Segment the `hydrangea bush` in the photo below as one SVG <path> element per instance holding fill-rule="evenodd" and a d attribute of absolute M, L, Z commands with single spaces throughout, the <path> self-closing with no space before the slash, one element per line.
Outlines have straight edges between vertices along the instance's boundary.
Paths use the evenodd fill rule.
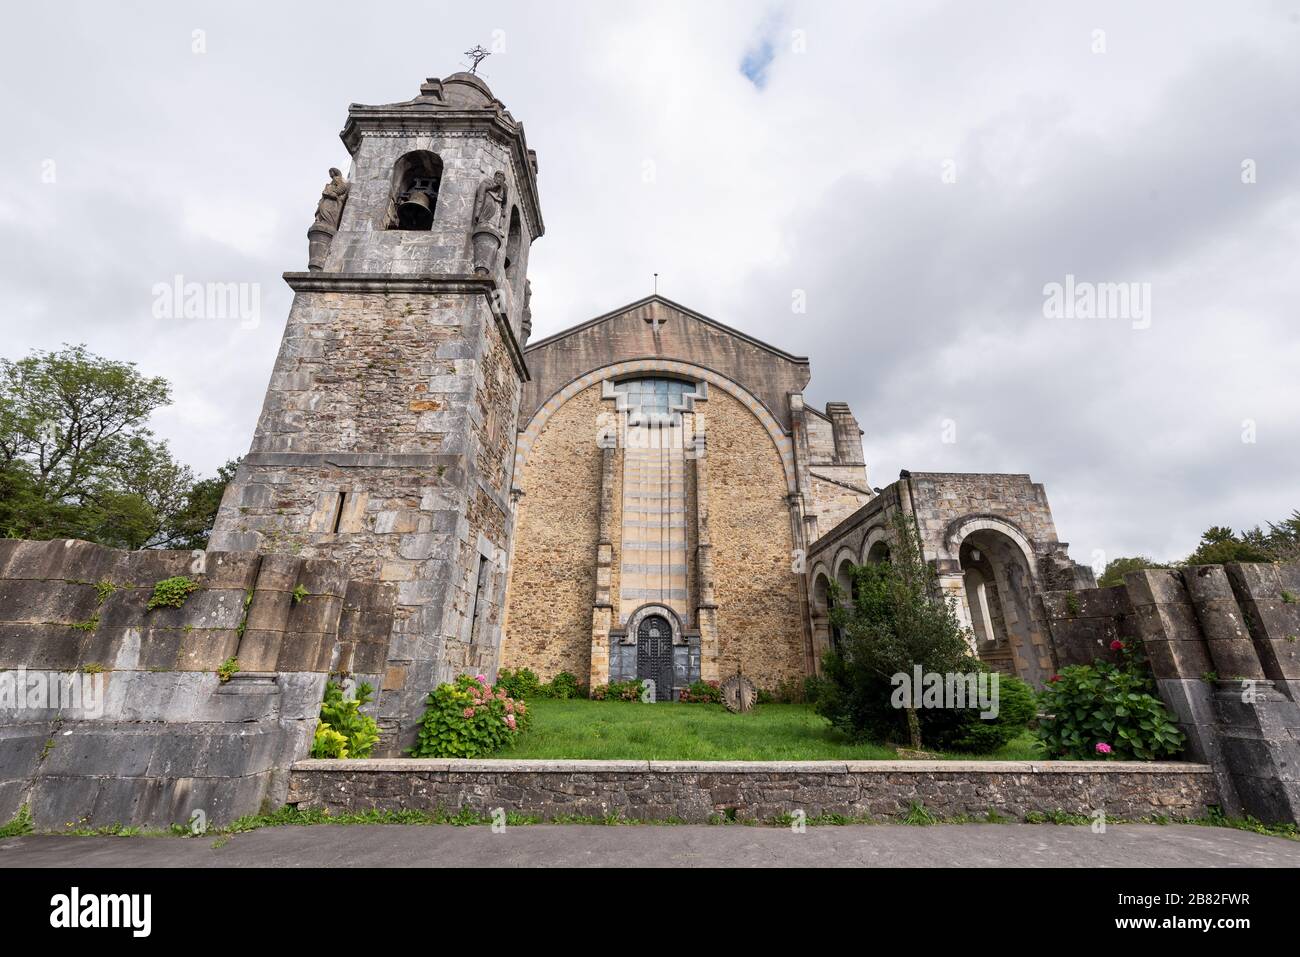
<path fill-rule="evenodd" d="M 1068 759 L 1157 760 L 1180 755 L 1186 738 L 1176 725 L 1174 717 L 1162 703 L 1145 660 L 1126 642 L 1114 641 L 1110 647 L 1122 660 L 1117 664 L 1097 659 L 1092 665 L 1067 666 L 1049 680 L 1041 696 L 1041 705 L 1048 717 L 1039 720 L 1038 735 L 1050 757 Z"/>
<path fill-rule="evenodd" d="M 409 753 L 414 757 L 479 757 L 492 754 L 511 744 L 517 735 L 526 729 L 529 720 L 526 703 L 509 695 L 506 688 L 499 685 L 494 688 L 483 675 L 461 675 L 453 682 L 440 685 L 430 694 L 415 745 Z"/>

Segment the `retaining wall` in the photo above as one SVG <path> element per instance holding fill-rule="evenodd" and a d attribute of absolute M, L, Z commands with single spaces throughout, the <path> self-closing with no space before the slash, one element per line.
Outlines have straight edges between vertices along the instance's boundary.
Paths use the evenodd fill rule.
<path fill-rule="evenodd" d="M 38 828 L 112 824 L 159 826 L 185 822 L 196 809 L 216 824 L 284 802 L 290 764 L 308 753 L 329 672 L 349 672 L 378 686 L 393 614 L 392 587 L 348 580 L 347 567 L 337 562 L 241 552 L 123 551 L 74 540 L 34 542 L 0 540 L 0 821 L 7 821 L 26 803 Z M 186 575 L 199 585 L 179 608 L 146 608 L 158 580 Z M 216 671 L 229 659 L 237 660 L 239 672 L 223 683 Z"/>
<path fill-rule="evenodd" d="M 403 759 L 374 759 L 351 761 L 302 760 L 292 767 L 288 803 L 338 813 L 373 809 L 457 812 L 464 807 L 489 815 L 495 808 L 553 819 L 562 815 L 601 816 L 616 814 L 633 819 L 707 822 L 716 815 L 764 821 L 801 810 L 810 817 L 831 814 L 889 820 L 904 817 L 916 801 L 941 818 L 968 815 L 983 818 L 990 810 L 1019 821 L 1032 812 L 1089 815 L 1101 808 L 1109 818 L 1136 819 L 1160 815 L 1181 818 L 1201 818 L 1218 799 L 1214 776 L 1207 766 L 1189 763 L 872 761 L 868 762 L 696 762 Z"/>

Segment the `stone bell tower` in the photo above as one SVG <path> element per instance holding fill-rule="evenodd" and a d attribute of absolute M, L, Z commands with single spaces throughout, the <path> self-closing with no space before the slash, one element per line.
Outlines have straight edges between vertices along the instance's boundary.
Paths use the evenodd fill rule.
<path fill-rule="evenodd" d="M 529 377 L 521 350 L 529 326 L 526 271 L 530 244 L 544 232 L 536 186 L 536 159 L 519 124 L 476 74 L 426 80 L 413 100 L 382 106 L 351 105 L 341 137 L 353 160 L 347 179 L 333 169 L 309 233 L 309 270 L 284 274 L 295 296 L 250 450 L 224 497 L 210 544 L 213 550 L 245 549 L 348 561 L 354 578 L 396 592 L 398 613 L 390 634 L 364 636 L 354 660 L 329 663 L 381 689 L 378 705 L 385 754 L 410 744 L 428 691 L 462 671 L 495 674 L 512 525 L 510 493 L 521 384 Z M 280 639 L 249 618 L 239 666 L 245 671 L 274 671 Z"/>

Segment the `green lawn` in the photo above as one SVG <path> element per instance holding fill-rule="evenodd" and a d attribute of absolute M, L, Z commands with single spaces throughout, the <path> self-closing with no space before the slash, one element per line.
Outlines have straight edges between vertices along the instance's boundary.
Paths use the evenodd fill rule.
<path fill-rule="evenodd" d="M 896 758 L 895 749 L 879 744 L 849 742 L 806 704 L 762 704 L 747 714 L 731 714 L 720 705 L 665 703 L 652 704 L 540 699 L 529 702 L 532 724 L 511 749 L 497 756 L 508 758 L 680 760 L 862 760 Z M 1041 760 L 1044 755 L 1035 740 L 1026 733 L 995 754 L 974 757 L 1007 760 Z M 944 758 L 969 759 L 974 756 L 954 754 Z"/>

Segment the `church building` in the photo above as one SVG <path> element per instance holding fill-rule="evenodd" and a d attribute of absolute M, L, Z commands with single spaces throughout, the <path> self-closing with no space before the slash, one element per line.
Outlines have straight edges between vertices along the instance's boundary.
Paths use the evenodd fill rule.
<path fill-rule="evenodd" d="M 528 666 L 545 681 L 566 670 L 588 685 L 649 678 L 660 701 L 674 698 L 689 682 L 743 673 L 765 690 L 791 687 L 818 670 L 821 657 L 838 639 L 829 619 L 833 601 L 851 601 L 848 568 L 886 557 L 895 514 L 914 522 L 942 586 L 970 630 L 972 648 L 992 665 L 1038 682 L 1055 667 L 1043 620 L 1041 592 L 1091 581 L 1058 541 L 1045 492 L 1027 476 L 907 472 L 880 490 L 869 485 L 859 421 L 843 401 L 816 408 L 804 399 L 812 377 L 809 359 L 746 334 L 738 317 L 709 317 L 655 295 L 533 342 L 528 260 L 531 243 L 544 235 L 537 160 L 520 123 L 473 72 L 427 80 L 408 102 L 350 106 L 341 138 L 351 157 L 349 171 L 331 170 L 307 238 L 307 270 L 284 274 L 295 295 L 250 450 L 225 494 L 209 547 L 260 552 L 267 570 L 279 555 L 347 563 L 352 608 L 391 595 L 396 609 L 390 628 L 365 630 L 322 666 L 375 684 L 385 754 L 411 744 L 428 692 L 456 675 Z M 240 666 L 249 671 L 274 671 L 276 640 L 255 641 L 263 624 L 251 614 Z"/>

